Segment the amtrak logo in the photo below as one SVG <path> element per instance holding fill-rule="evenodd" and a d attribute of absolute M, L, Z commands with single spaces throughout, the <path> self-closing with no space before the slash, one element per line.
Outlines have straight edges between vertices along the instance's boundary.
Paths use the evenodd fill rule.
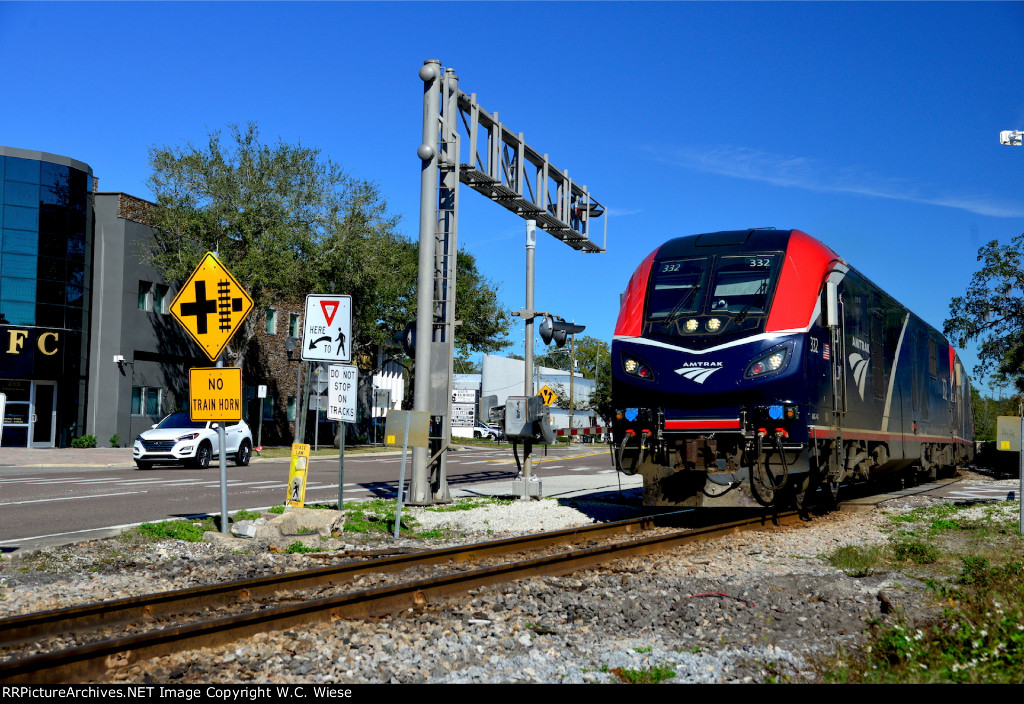
<path fill-rule="evenodd" d="M 857 386 L 860 398 L 864 399 L 865 384 L 870 360 L 870 355 L 864 355 L 854 352 L 849 355 L 849 362 L 855 383 Z"/>
<path fill-rule="evenodd" d="M 685 365 L 675 370 L 675 372 L 697 383 L 702 384 L 713 373 L 723 368 L 722 362 L 703 362 L 701 363 L 693 363 Z"/>

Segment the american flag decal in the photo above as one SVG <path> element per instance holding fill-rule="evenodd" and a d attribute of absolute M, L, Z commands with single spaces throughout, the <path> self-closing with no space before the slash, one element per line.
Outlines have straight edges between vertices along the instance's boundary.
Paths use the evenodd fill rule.
<path fill-rule="evenodd" d="M 826 343 L 824 346 L 822 356 L 823 360 L 830 360 L 830 344 Z"/>

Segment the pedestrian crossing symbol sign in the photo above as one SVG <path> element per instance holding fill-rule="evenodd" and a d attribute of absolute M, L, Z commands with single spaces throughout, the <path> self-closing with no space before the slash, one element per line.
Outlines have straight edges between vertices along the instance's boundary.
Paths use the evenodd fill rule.
<path fill-rule="evenodd" d="M 253 307 L 253 300 L 212 252 L 207 252 L 184 286 L 179 290 L 170 307 L 171 314 L 185 329 L 193 340 L 199 345 L 210 360 L 215 362 Z"/>

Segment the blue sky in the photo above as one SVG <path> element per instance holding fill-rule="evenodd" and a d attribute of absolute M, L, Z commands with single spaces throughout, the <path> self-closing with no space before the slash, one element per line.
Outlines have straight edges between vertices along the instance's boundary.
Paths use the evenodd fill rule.
<path fill-rule="evenodd" d="M 610 341 L 620 294 L 639 261 L 667 238 L 709 231 L 761 226 L 802 229 L 820 239 L 931 324 L 941 328 L 951 297 L 962 294 L 976 266 L 977 248 L 991 239 L 1006 241 L 1024 231 L 1024 148 L 999 146 L 998 131 L 1024 128 L 1024 3 L 373 2 L 88 3 L 0 2 L 0 63 L 3 67 L 0 145 L 67 155 L 91 165 L 102 189 L 147 197 L 148 148 L 202 142 L 209 130 L 255 120 L 265 140 L 301 141 L 381 187 L 408 237 L 417 238 L 422 85 L 416 71 L 430 57 L 457 71 L 461 88 L 561 167 L 608 207 L 608 253 L 584 256 L 539 232 L 536 305 L 587 325 L 587 333 Z M 524 306 L 524 224 L 519 218 L 463 187 L 459 239 L 501 289 L 503 303 L 514 311 Z"/>

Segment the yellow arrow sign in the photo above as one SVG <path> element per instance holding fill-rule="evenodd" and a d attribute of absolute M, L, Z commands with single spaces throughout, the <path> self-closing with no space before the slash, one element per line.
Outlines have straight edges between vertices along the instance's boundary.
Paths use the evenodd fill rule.
<path fill-rule="evenodd" d="M 208 252 L 176 296 L 170 307 L 171 314 L 185 329 L 195 342 L 200 346 L 211 361 L 216 361 L 225 347 L 253 307 L 253 300 L 213 253 Z"/>
<path fill-rule="evenodd" d="M 545 405 L 548 406 L 552 405 L 552 403 L 558 399 L 558 395 L 546 385 L 541 388 L 539 394 L 543 400 Z"/>

